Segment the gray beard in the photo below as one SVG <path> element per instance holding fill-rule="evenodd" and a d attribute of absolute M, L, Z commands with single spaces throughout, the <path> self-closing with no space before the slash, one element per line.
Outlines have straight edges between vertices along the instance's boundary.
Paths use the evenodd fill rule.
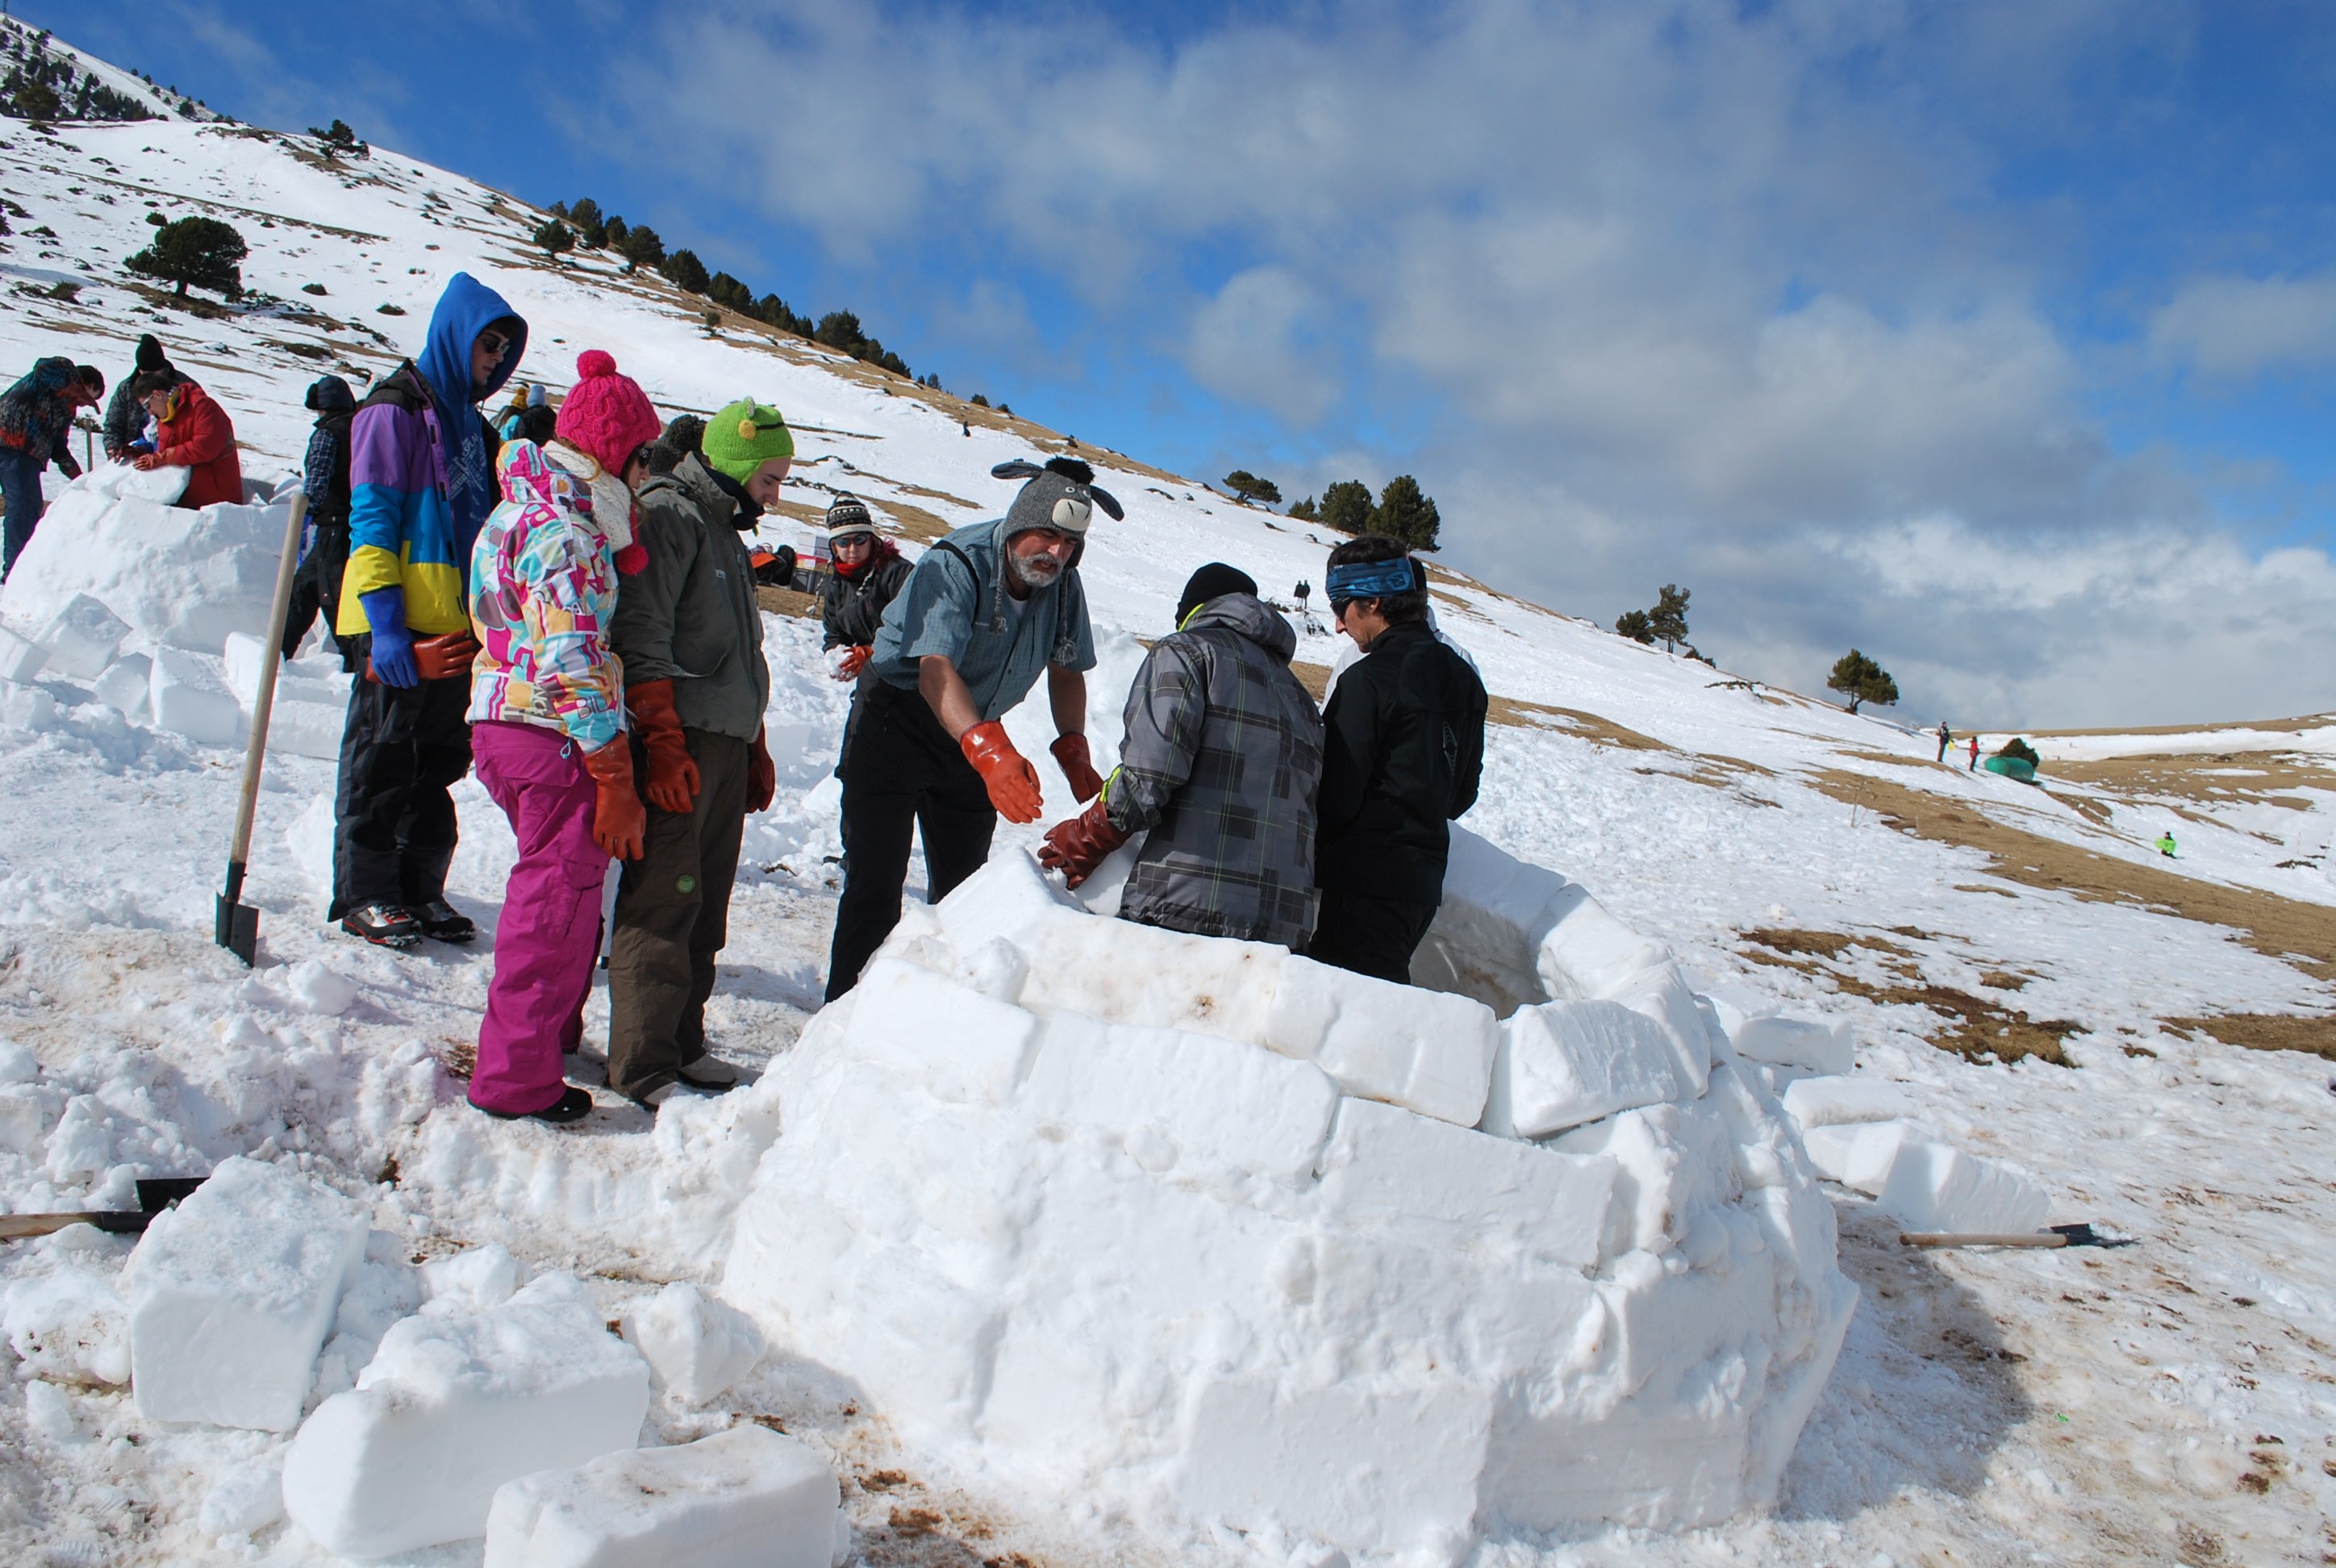
<path fill-rule="evenodd" d="M 1060 579 L 1063 568 L 1050 556 L 1042 555 L 1034 557 L 1008 556 L 1008 565 L 1013 579 L 1027 591 L 1049 587 Z"/>

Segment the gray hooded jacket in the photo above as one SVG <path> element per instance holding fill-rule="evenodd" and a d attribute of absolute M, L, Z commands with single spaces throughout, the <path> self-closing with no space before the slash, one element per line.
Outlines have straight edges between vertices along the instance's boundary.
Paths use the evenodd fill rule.
<path fill-rule="evenodd" d="M 769 697 L 770 673 L 762 655 L 763 628 L 750 557 L 734 521 L 738 506 L 715 482 L 698 454 L 691 453 L 671 473 L 654 477 L 640 490 L 638 537 L 648 558 L 639 573 L 620 578 L 610 639 L 629 682 L 673 679 L 676 711 L 684 726 L 751 741 L 761 728 Z"/>
<path fill-rule="evenodd" d="M 1105 799 L 1112 824 L 1126 833 L 1151 830 L 1123 896 L 1119 914 L 1131 920 L 1192 933 L 1300 946 L 1315 926 L 1319 895 L 1314 885 L 1315 796 L 1322 765 L 1324 726 L 1311 698 L 1289 667 L 1297 638 L 1286 621 L 1251 595 L 1235 593 L 1211 600 L 1151 649 L 1126 703 L 1122 762 L 1106 784 Z"/>

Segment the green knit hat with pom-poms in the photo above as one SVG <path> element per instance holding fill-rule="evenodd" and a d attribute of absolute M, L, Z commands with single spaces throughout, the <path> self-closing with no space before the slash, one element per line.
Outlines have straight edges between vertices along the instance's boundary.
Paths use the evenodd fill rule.
<path fill-rule="evenodd" d="M 763 463 L 773 459 L 792 459 L 795 451 L 793 436 L 779 410 L 743 399 L 723 408 L 707 421 L 701 440 L 701 451 L 710 465 L 741 483 L 746 482 Z"/>

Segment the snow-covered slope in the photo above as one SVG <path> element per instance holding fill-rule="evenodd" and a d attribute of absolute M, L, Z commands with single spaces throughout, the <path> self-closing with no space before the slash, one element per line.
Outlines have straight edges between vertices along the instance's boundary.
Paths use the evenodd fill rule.
<path fill-rule="evenodd" d="M 1500 699 L 1483 798 L 1467 824 L 1515 856 L 1560 869 L 1689 960 L 1699 987 L 1733 1006 L 1817 1005 L 1855 1023 L 1860 1073 L 1897 1081 L 1924 1121 L 2042 1181 L 2059 1220 L 2093 1219 L 2146 1241 L 2116 1253 L 1906 1255 L 1874 1209 L 1842 1194 L 1843 1263 L 1865 1299 L 1794 1460 L 1776 1514 L 1671 1539 L 1618 1533 L 1484 1547 L 1483 1562 L 2312 1561 L 2331 1501 L 2328 1345 L 2336 1342 L 2336 1271 L 2320 1244 L 2336 1200 L 2317 1172 L 2336 1113 L 2323 1062 L 2215 1039 L 2323 1047 L 2336 956 L 2323 726 L 2310 722 L 2214 739 L 2041 737 L 2049 790 L 1937 764 L 1927 735 L 1730 677 L 1440 571 L 1438 610 Z M 267 962 L 248 977 L 208 943 L 238 758 L 138 725 L 54 682 L 0 695 L 0 1031 L 38 1058 L 29 1143 L 0 1125 L 0 1197 L 12 1211 L 124 1198 L 130 1173 L 200 1169 L 237 1152 L 290 1156 L 375 1202 L 375 1222 L 409 1257 L 501 1240 L 534 1265 L 583 1271 L 609 1315 L 721 1248 L 688 1225 L 753 1174 L 718 1164 L 742 1112 L 719 1105 L 659 1124 L 611 1102 L 584 1137 L 482 1124 L 441 1068 L 475 1032 L 489 954 L 442 949 L 408 959 L 357 948 L 321 927 L 330 765 L 272 756 L 252 860 Z M 799 431 L 798 519 L 845 487 L 868 497 L 910 546 L 1003 507 L 989 465 L 1065 439 L 733 317 L 708 328 L 702 302 L 589 252 L 550 266 L 524 243 L 540 212 L 395 153 L 327 161 L 313 141 L 238 127 L 157 122 L 36 131 L 0 121 L 0 186 L 14 232 L 0 247 L 0 365 L 62 351 L 122 375 L 137 334 L 152 330 L 234 414 L 252 477 L 288 474 L 306 440 L 300 391 L 316 374 L 381 375 L 414 346 L 446 276 L 466 268 L 506 293 L 532 326 L 524 376 L 565 385 L 581 348 L 608 348 L 670 414 L 752 394 L 784 408 Z M 0 1546 L 74 1561 L 245 1560 L 203 1524 L 205 1495 L 281 1462 L 274 1439 L 151 1428 L 102 1391 L 0 1397 Z M 782 794 L 750 834 L 714 1025 L 724 1050 L 749 1065 L 787 1051 L 816 1004 L 834 892 L 834 748 L 845 699 L 819 672 L 812 628 L 770 620 Z M 1007 1494 L 924 1485 L 921 1458 L 844 1389 L 770 1362 L 726 1406 L 783 1422 L 836 1456 L 869 1560 L 1145 1561 L 1159 1550 L 1127 1519 L 1062 1519 Z M 1275 592 L 1320 577 L 1329 536 L 1119 455 L 1082 448 L 1129 514 L 1098 525 L 1084 570 L 1107 645 L 1093 727 L 1108 739 L 1137 638 L 1163 630 L 1183 576 L 1210 558 L 1240 563 Z M 153 212 L 224 218 L 251 243 L 241 307 L 176 299 L 122 271 Z M 454 897 L 492 925 L 511 848 L 498 813 L 468 785 Z M 0 1278 L 117 1267 L 124 1244 L 80 1237 L 0 1253 Z M 726 1423 L 727 1411 L 660 1409 L 651 1420 L 671 1440 Z M 260 1560 L 316 1561 L 297 1533 L 262 1522 Z M 1310 635 L 1299 657 L 1327 667 L 1339 645 Z M 2181 858 L 2149 848 L 2172 825 Z"/>

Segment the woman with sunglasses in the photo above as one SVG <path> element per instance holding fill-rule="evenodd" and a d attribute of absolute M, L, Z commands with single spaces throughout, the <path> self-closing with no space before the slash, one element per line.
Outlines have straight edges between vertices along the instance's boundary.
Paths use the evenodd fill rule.
<path fill-rule="evenodd" d="M 499 499 L 493 463 L 497 443 L 478 406 L 508 382 L 525 352 L 528 327 L 500 296 L 465 273 L 455 273 L 436 305 L 420 358 L 404 363 L 365 398 L 351 423 L 349 549 L 335 631 L 365 640 L 365 672 L 353 683 L 337 785 L 334 896 L 328 917 L 367 942 L 404 950 L 425 936 L 457 943 L 473 939 L 475 926 L 444 900 L 444 880 L 459 835 L 451 789 L 471 768 L 468 708 L 472 656 L 468 570 L 476 537 Z"/>
<path fill-rule="evenodd" d="M 608 643 L 620 570 L 638 570 L 646 557 L 634 540 L 634 490 L 648 474 L 645 449 L 661 432 L 648 399 L 605 352 L 579 355 L 578 381 L 559 410 L 556 437 L 544 445 L 516 439 L 501 447 L 497 468 L 502 498 L 479 536 L 472 560 L 472 619 L 479 642 L 468 713 L 480 781 L 511 821 L 519 849 L 495 936 L 494 967 L 468 1096 L 472 1105 L 503 1119 L 528 1116 L 556 1125 L 580 1120 L 592 1107 L 588 1092 L 564 1085 L 563 1053 L 577 1049 L 599 942 L 601 890 L 610 858 L 638 859 L 647 822 L 624 715 L 621 667 Z"/>

